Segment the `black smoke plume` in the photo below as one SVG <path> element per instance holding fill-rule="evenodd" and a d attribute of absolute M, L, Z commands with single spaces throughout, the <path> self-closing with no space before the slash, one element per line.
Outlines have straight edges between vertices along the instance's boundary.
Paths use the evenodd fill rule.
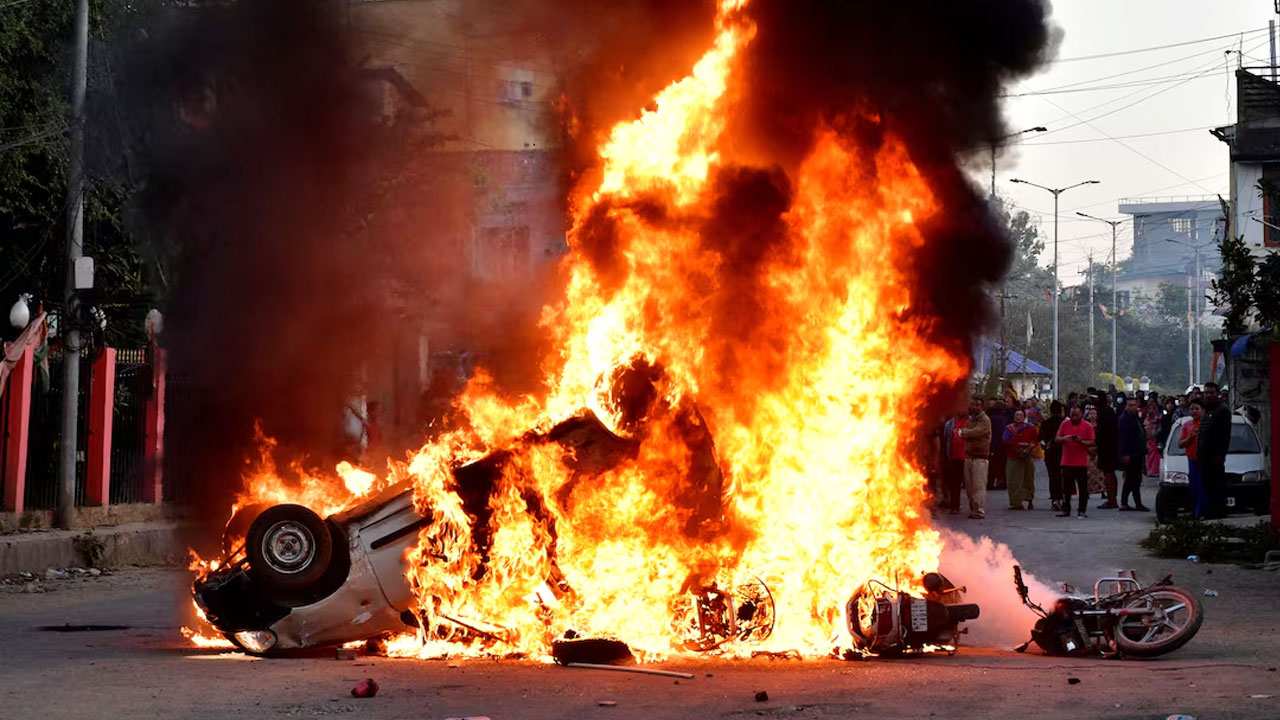
<path fill-rule="evenodd" d="M 944 211 L 925 227 L 927 245 L 914 267 L 922 300 L 913 311 L 936 319 L 939 333 L 965 343 L 992 322 L 986 290 L 1003 276 L 1011 260 L 1012 246 L 994 219 L 981 192 L 961 171 L 961 164 L 977 153 L 1002 144 L 1007 133 L 998 98 L 1008 84 L 1033 72 L 1056 52 L 1058 32 L 1050 23 L 1049 0 L 984 0 L 973 2 L 938 0 L 791 2 L 784 0 L 752 0 L 745 10 L 759 28 L 745 55 L 747 111 L 740 116 L 751 137 L 784 165 L 800 159 L 813 141 L 812 129 L 821 123 L 853 133 L 864 147 L 875 148 L 881 130 L 901 136 Z M 853 113 L 863 119 L 852 123 L 842 121 Z"/>
<path fill-rule="evenodd" d="M 154 112 L 160 137 L 152 144 L 152 166 L 141 208 L 159 249 L 174 265 L 164 333 L 171 373 L 166 468 L 169 480 L 196 507 L 209 510 L 209 524 L 218 525 L 254 451 L 254 421 L 278 439 L 285 454 L 324 463 L 342 448 L 340 419 L 365 348 L 384 331 L 376 284 L 387 277 L 377 254 L 352 228 L 348 211 L 358 202 L 360 181 L 366 176 L 368 139 L 377 135 L 337 25 L 324 4 L 284 0 L 196 6 L 176 12 L 139 51 L 134 81 Z"/>

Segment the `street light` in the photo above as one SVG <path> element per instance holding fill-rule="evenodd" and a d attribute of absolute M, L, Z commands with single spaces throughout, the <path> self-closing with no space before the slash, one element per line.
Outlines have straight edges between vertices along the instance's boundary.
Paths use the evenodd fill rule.
<path fill-rule="evenodd" d="M 1097 180 L 1087 180 L 1068 186 L 1060 188 L 1052 188 L 1016 178 L 1012 178 L 1011 182 L 1035 187 L 1051 193 L 1054 198 L 1054 256 L 1053 260 L 1054 280 L 1053 305 L 1053 397 L 1057 398 L 1060 392 L 1059 375 L 1059 301 L 1058 274 L 1059 270 L 1058 255 L 1059 238 L 1058 229 L 1059 196 L 1066 191 L 1081 186 L 1101 183 Z"/>
<path fill-rule="evenodd" d="M 1201 250 L 1215 244 L 1212 242 L 1196 245 L 1171 238 L 1163 238 L 1168 242 L 1190 248 L 1194 251 L 1195 284 L 1194 295 L 1194 310 L 1191 306 L 1192 302 L 1192 292 L 1189 287 L 1188 308 L 1190 316 L 1188 320 L 1188 346 L 1190 385 L 1196 385 L 1201 375 L 1200 358 L 1201 343 L 1199 329 L 1201 282 Z M 1192 341 L 1194 326 L 1194 351 Z"/>
<path fill-rule="evenodd" d="M 1112 345 L 1111 372 L 1114 382 L 1117 372 L 1117 323 L 1116 319 L 1118 314 L 1117 293 L 1117 269 L 1118 261 L 1116 253 L 1116 239 L 1118 226 L 1132 218 L 1117 220 L 1108 220 L 1077 211 L 1076 215 L 1089 219 L 1105 223 L 1112 227 L 1112 270 L 1113 270 L 1111 319 L 1113 340 Z"/>
<path fill-rule="evenodd" d="M 1003 141 L 1019 137 L 1026 134 L 1033 133 L 1048 132 L 1047 128 L 1042 125 L 1031 128 L 999 137 L 992 140 L 990 144 L 991 164 L 991 199 L 994 201 L 996 193 L 995 187 L 996 183 L 996 155 L 997 145 Z"/>

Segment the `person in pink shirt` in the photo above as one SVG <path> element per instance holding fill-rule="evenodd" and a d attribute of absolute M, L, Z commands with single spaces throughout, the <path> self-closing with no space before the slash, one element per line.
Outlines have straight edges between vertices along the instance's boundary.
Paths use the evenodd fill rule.
<path fill-rule="evenodd" d="M 1085 518 L 1089 493 L 1087 469 L 1089 449 L 1094 446 L 1096 438 L 1093 426 L 1083 419 L 1083 409 L 1078 405 L 1071 408 L 1069 418 L 1060 425 L 1055 440 L 1062 448 L 1061 468 L 1063 491 L 1063 510 L 1057 517 L 1070 517 L 1070 498 L 1073 488 L 1079 492 L 1078 509 L 1078 518 Z"/>

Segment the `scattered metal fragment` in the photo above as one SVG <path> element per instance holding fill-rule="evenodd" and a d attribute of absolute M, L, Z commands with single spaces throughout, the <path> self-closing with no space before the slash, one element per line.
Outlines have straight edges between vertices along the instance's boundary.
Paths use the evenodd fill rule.
<path fill-rule="evenodd" d="M 653 675 L 687 679 L 691 679 L 695 676 L 687 673 L 630 666 L 607 665 L 592 663 L 584 663 L 572 662 L 564 665 L 566 667 L 584 669 L 592 669 Z"/>

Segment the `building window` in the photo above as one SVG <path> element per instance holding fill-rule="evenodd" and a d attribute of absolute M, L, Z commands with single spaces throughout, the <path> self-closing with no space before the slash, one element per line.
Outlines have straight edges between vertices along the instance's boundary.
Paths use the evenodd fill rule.
<path fill-rule="evenodd" d="M 1262 201 L 1263 239 L 1263 247 L 1274 248 L 1280 248 L 1280 231 L 1275 228 L 1280 225 L 1280 209 L 1277 205 L 1277 197 L 1280 193 L 1272 189 L 1280 189 L 1280 166 L 1269 165 L 1263 167 L 1262 180 L 1254 191 L 1259 193 Z M 1243 232 L 1238 228 L 1232 228 L 1236 232 Z"/>
<path fill-rule="evenodd" d="M 1170 225 L 1173 232 L 1184 234 L 1189 234 L 1192 230 L 1193 221 L 1189 218 L 1180 218 L 1176 217 L 1170 219 Z"/>
<path fill-rule="evenodd" d="M 529 262 L 529 229 L 526 225 L 515 227 L 489 227 L 480 229 L 479 263 L 489 277 L 497 279 L 515 279 L 526 272 Z"/>

